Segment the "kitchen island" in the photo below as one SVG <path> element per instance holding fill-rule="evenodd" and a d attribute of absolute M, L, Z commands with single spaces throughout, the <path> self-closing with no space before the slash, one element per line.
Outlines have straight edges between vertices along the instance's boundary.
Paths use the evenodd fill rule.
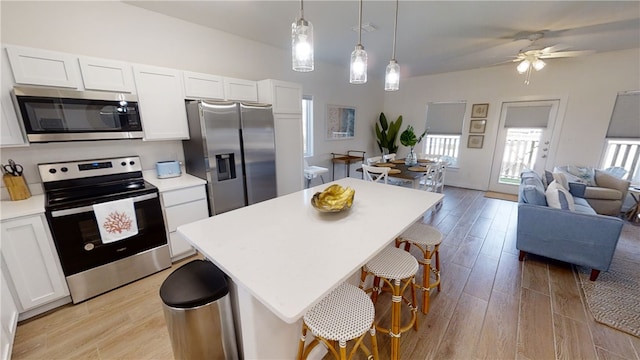
<path fill-rule="evenodd" d="M 295 358 L 301 319 L 305 312 L 341 283 L 350 278 L 363 265 L 442 199 L 443 195 L 401 187 L 374 183 L 352 178 L 347 178 L 321 185 L 178 227 L 178 232 L 200 252 L 224 271 L 232 280 L 232 299 L 240 349 L 246 359 Z M 309 204 L 313 194 L 334 183 L 355 188 L 355 199 L 351 209 L 340 213 L 320 213 Z"/>

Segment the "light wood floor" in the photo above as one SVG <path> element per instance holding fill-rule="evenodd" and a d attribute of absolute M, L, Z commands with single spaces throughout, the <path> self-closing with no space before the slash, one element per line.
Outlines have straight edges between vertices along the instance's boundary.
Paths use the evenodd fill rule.
<path fill-rule="evenodd" d="M 430 314 L 419 316 L 420 330 L 406 332 L 401 339 L 401 359 L 627 359 L 640 360 L 640 339 L 595 322 L 584 304 L 576 275 L 570 265 L 532 256 L 519 263 L 515 246 L 517 206 L 514 202 L 484 198 L 483 192 L 447 187 L 444 206 L 438 212 L 425 214 L 424 222 L 437 226 L 445 236 L 441 249 L 442 271 L 442 293 L 432 293 Z M 172 268 L 77 305 L 69 305 L 45 315 L 19 324 L 13 351 L 13 359 L 173 359 L 171 347 L 157 290 Z M 626 223 L 619 246 L 636 247 L 640 257 L 640 228 Z M 378 335 L 382 359 L 389 359 L 388 338 Z M 387 310 L 384 299 L 377 306 L 378 315 L 384 317 Z"/>

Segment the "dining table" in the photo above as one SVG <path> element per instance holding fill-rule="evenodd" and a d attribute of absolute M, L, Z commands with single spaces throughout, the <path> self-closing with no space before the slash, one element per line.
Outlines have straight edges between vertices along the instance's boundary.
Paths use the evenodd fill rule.
<path fill-rule="evenodd" d="M 406 165 L 403 158 L 389 162 L 380 162 L 371 164 L 372 166 L 385 167 L 389 167 L 390 169 L 388 176 L 394 178 L 409 181 L 411 182 L 414 189 L 418 189 L 420 186 L 420 181 L 432 171 L 434 166 L 438 166 L 438 162 L 429 160 L 420 160 L 416 165 Z M 363 172 L 362 168 L 357 168 L 356 172 Z"/>
<path fill-rule="evenodd" d="M 221 269 L 230 279 L 230 292 L 239 350 L 244 359 L 282 359 L 295 357 L 301 329 L 301 319 L 306 312 L 345 280 L 356 284 L 360 268 L 386 246 L 391 246 L 395 238 L 442 200 L 443 195 L 401 187 L 369 182 L 354 178 L 344 178 L 177 227 L 177 232 L 203 255 Z M 341 212 L 331 213 L 320 212 L 310 204 L 313 195 L 333 184 L 354 188 L 355 194 L 351 208 Z"/>

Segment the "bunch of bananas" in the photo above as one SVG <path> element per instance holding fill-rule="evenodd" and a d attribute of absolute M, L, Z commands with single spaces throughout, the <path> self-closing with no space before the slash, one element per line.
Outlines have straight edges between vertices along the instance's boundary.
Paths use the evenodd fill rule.
<path fill-rule="evenodd" d="M 324 191 L 315 193 L 311 201 L 313 206 L 320 211 L 325 212 L 337 212 L 348 209 L 352 206 L 355 190 L 349 187 L 345 188 L 337 184 L 334 184 L 325 189 Z"/>

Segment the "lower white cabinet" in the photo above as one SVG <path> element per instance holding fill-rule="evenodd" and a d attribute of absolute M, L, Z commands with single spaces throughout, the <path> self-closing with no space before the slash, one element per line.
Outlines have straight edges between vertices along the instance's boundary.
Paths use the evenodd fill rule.
<path fill-rule="evenodd" d="M 14 288 L 19 311 L 24 312 L 68 296 L 69 292 L 52 239 L 43 214 L 22 217 L 4 221 L 0 224 L 2 244 L 0 250 L 3 262 L 3 271 L 7 271 L 7 279 Z"/>
<path fill-rule="evenodd" d="M 175 261 L 195 253 L 195 249 L 175 231 L 178 226 L 206 218 L 209 216 L 205 184 L 191 187 L 162 192 L 161 195 L 164 215 L 168 234 L 172 260 Z"/>
<path fill-rule="evenodd" d="M 0 359 L 5 360 L 9 360 L 11 357 L 12 344 L 15 337 L 15 333 L 18 320 L 18 316 L 19 312 L 16 304 L 10 291 L 3 271 L 1 274 L 0 303 L 0 319 L 1 325 L 0 332 Z"/>

